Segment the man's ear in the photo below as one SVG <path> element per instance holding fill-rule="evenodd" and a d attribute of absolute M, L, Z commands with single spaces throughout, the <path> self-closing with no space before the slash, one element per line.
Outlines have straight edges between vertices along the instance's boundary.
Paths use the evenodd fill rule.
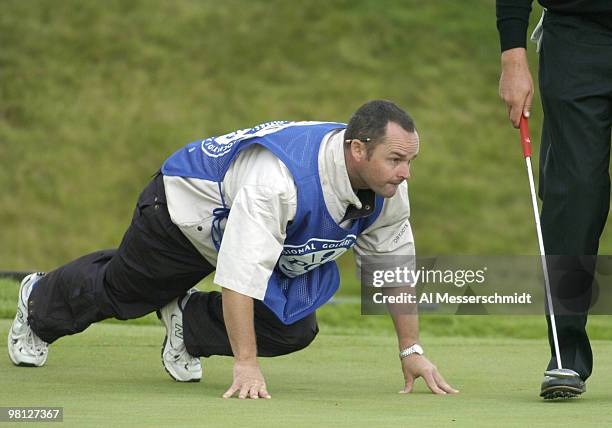
<path fill-rule="evenodd" d="M 353 139 L 350 144 L 351 154 L 353 158 L 357 161 L 361 162 L 367 158 L 367 149 L 364 143 L 359 140 L 355 139 Z"/>

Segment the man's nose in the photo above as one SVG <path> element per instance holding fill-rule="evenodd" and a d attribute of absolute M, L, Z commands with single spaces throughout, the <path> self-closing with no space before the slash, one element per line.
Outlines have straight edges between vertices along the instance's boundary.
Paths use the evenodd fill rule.
<path fill-rule="evenodd" d="M 403 163 L 398 172 L 399 177 L 400 177 L 404 180 L 408 179 L 411 177 L 410 170 L 410 165 L 407 163 Z"/>

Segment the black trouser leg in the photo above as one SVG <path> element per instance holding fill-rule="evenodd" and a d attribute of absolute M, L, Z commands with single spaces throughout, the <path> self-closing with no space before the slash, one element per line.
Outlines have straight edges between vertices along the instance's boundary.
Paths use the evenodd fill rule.
<path fill-rule="evenodd" d="M 544 23 L 544 35 L 540 57 L 540 88 L 544 113 L 540 166 L 540 194 L 542 201 L 541 223 L 547 255 L 597 255 L 600 237 L 609 211 L 610 193 L 609 161 L 610 157 L 610 131 L 612 119 L 612 31 L 581 17 L 559 15 L 547 13 Z M 586 330 L 587 312 L 574 315 L 558 315 L 556 319 L 563 367 L 575 370 L 585 379 L 590 376 L 592 369 L 592 354 Z M 584 280 L 575 282 L 576 294 L 589 293 L 591 284 Z M 557 368 L 553 345 L 550 320 L 547 316 L 552 355 L 548 368 Z M 585 272 L 584 279 L 594 272 Z M 551 284 L 554 290 L 559 284 Z"/>
<path fill-rule="evenodd" d="M 130 225 L 118 249 L 97 252 L 80 258 L 49 273 L 37 283 L 29 299 L 29 322 L 34 332 L 49 344 L 63 336 L 78 333 L 93 323 L 109 317 L 125 319 L 137 318 L 162 307 L 173 299 L 183 294 L 215 269 L 208 263 L 171 221 L 166 207 L 162 176 L 158 175 L 145 189 L 140 196 Z"/>
<path fill-rule="evenodd" d="M 104 271 L 109 262 L 116 254 L 116 250 L 94 252 L 75 260 L 49 273 L 43 278 L 38 281 L 29 298 L 29 312 L 28 321 L 34 332 L 43 340 L 50 343 L 65 335 L 69 335 L 82 331 L 92 323 L 114 316 L 104 289 L 100 285 L 103 280 Z"/>
<path fill-rule="evenodd" d="M 223 319 L 221 292 L 199 292 L 191 295 L 183 313 L 183 319 L 184 339 L 187 350 L 191 355 L 207 357 L 214 355 L 222 355 L 229 356 L 233 355 Z M 269 357 L 287 354 L 304 348 L 310 344 L 318 332 L 315 313 L 290 325 L 284 325 L 261 301 L 254 301 L 254 319 L 258 356 Z"/>

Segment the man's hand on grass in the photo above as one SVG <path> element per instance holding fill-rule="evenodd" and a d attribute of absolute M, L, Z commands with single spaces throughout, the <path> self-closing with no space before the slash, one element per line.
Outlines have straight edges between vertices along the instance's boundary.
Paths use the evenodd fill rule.
<path fill-rule="evenodd" d="M 235 361 L 233 371 L 233 382 L 229 389 L 223 394 L 223 398 L 231 398 L 237 391 L 239 400 L 249 398 L 254 399 L 263 398 L 270 399 L 271 397 L 267 390 L 266 383 L 260 368 L 256 360 L 252 361 Z"/>
<path fill-rule="evenodd" d="M 415 379 L 422 377 L 429 388 L 433 393 L 441 395 L 458 393 L 459 391 L 450 386 L 444 379 L 436 367 L 428 359 L 421 355 L 413 354 L 402 359 L 402 366 L 405 382 L 405 387 L 398 393 L 411 393 Z"/>

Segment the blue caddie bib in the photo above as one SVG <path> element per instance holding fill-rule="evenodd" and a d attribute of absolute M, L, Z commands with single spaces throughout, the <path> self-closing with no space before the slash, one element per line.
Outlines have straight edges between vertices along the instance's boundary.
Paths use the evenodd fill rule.
<path fill-rule="evenodd" d="M 334 260 L 354 245 L 358 235 L 374 222 L 382 210 L 383 198 L 377 195 L 373 215 L 355 220 L 349 230 L 338 226 L 329 213 L 325 204 L 320 182 L 318 167 L 318 157 L 320 145 L 324 136 L 331 131 L 346 128 L 345 124 L 329 122 L 297 122 L 275 121 L 223 135 L 196 141 L 175 152 L 162 166 L 162 173 L 166 175 L 197 178 L 216 182 L 220 185 L 227 170 L 240 151 L 254 144 L 263 145 L 284 163 L 292 174 L 297 190 L 297 208 L 295 218 L 288 226 L 283 249 L 269 282 L 263 302 L 285 324 L 291 324 L 309 315 L 333 296 L 339 285 L 339 272 Z M 220 221 L 230 213 L 224 205 L 213 211 L 212 237 L 218 251 L 221 237 Z"/>

